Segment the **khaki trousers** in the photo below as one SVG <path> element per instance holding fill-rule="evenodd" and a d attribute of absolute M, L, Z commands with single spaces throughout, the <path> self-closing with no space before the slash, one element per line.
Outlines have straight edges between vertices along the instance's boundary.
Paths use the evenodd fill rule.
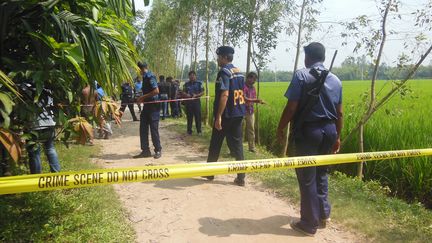
<path fill-rule="evenodd" d="M 250 150 L 255 150 L 255 142 L 254 123 L 254 114 L 246 114 L 245 118 L 246 122 L 246 133 L 249 149 Z"/>

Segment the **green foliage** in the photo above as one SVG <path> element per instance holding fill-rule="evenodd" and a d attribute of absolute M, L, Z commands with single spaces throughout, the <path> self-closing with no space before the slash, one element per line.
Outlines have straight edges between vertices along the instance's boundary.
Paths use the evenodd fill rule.
<path fill-rule="evenodd" d="M 359 57 L 355 57 L 351 56 L 346 58 L 342 63 L 340 67 L 334 67 L 333 72 L 337 74 L 340 79 L 345 81 L 348 80 L 370 80 L 373 72 L 374 67 L 370 61 L 364 55 Z M 391 67 L 384 63 L 381 64 L 378 70 L 377 77 L 379 80 L 383 80 L 402 79 L 407 76 L 408 72 L 414 66 L 410 65 L 404 64 L 404 62 L 395 67 Z M 412 79 L 428 79 L 432 78 L 432 65 L 423 65 L 418 68 Z"/>
<path fill-rule="evenodd" d="M 196 73 L 197 73 L 197 79 L 199 80 L 203 80 L 203 82 L 206 78 L 206 64 L 205 60 L 202 60 L 198 62 Z M 215 81 L 217 76 L 217 73 L 219 69 L 216 62 L 212 61 L 210 62 L 209 63 L 209 81 Z M 187 74 L 188 72 L 185 73 L 185 78 L 188 79 Z"/>
<path fill-rule="evenodd" d="M 391 197 L 391 190 L 377 181 L 370 181 L 364 182 L 356 178 L 352 178 L 339 172 L 334 172 L 329 178 L 329 199 L 332 205 L 332 221 L 347 227 L 361 236 L 366 236 L 366 239 L 357 239 L 361 241 L 388 242 L 428 242 L 432 235 L 432 212 L 419 203 L 409 204 L 399 199 Z M 300 195 L 297 178 L 294 170 L 278 170 L 251 174 L 251 176 L 262 181 L 263 185 L 269 188 L 277 194 L 295 205 L 299 205 L 300 201 Z M 186 138 L 188 142 L 202 145 L 199 149 L 206 151 L 211 135 L 211 128 L 204 127 L 202 137 L 192 136 Z M 273 156 L 260 148 L 258 154 L 245 152 L 245 159 L 251 159 L 272 158 Z M 223 146 L 222 148 L 220 161 L 230 160 L 228 146 Z M 180 132 L 184 132 L 186 128 L 184 122 L 174 121 L 176 125 L 170 127 L 175 129 Z M 264 119 L 270 120 L 268 116 Z M 281 85 L 277 88 L 281 90 Z"/>
<path fill-rule="evenodd" d="M 126 212 L 121 207 L 120 202 L 111 186 L 99 187 L 19 194 L 15 195 L 0 195 L 0 242 L 47 242 L 133 242 L 135 233 L 125 217 Z M 73 146 L 69 150 L 63 146 L 57 146 L 63 170 L 81 170 L 98 168 L 88 159 L 97 154 L 99 149 L 95 147 Z M 47 172 L 48 165 L 44 167 Z"/>
<path fill-rule="evenodd" d="M 345 226 L 353 230 L 361 235 L 365 235 L 367 239 L 378 242 L 427 242 L 432 235 L 430 228 L 432 224 L 432 213 L 419 204 L 409 204 L 399 199 L 389 197 L 389 188 L 381 186 L 380 182 L 374 181 L 364 182 L 355 178 L 351 178 L 341 173 L 337 172 L 329 177 L 329 199 L 332 205 L 332 220 Z M 286 170 L 282 171 L 273 171 L 254 174 L 254 176 L 262 180 L 264 185 L 274 190 L 277 194 L 282 196 L 295 204 L 299 205 L 300 196 L 297 179 L 293 170 Z"/>
<path fill-rule="evenodd" d="M 379 110 L 368 124 L 365 133 L 365 151 L 377 151 L 422 148 L 428 148 L 432 143 L 430 135 L 432 131 L 432 124 L 428 118 L 432 116 L 431 106 L 432 102 L 429 98 L 432 94 L 432 80 L 411 80 L 409 88 L 412 92 L 404 96 L 398 95 L 386 105 L 386 109 Z M 413 202 L 419 201 L 432 208 L 431 198 L 432 184 L 432 173 L 431 158 L 415 158 L 368 162 L 365 167 L 365 178 L 379 181 L 390 188 L 391 194 Z M 267 105 L 260 105 L 259 110 L 261 145 L 277 155 L 278 147 L 275 136 L 279 119 L 287 100 L 284 95 L 289 83 L 261 83 L 261 97 Z M 369 83 L 364 81 L 343 82 L 344 124 L 342 139 L 352 129 L 365 109 L 364 101 L 368 99 L 366 91 L 369 87 Z M 377 92 L 378 98 L 386 93 L 392 86 L 392 81 L 378 81 L 377 86 Z M 345 145 L 342 152 L 358 152 L 358 141 L 355 137 Z M 356 169 L 352 165 L 338 166 L 338 169 L 353 175 Z M 214 86 L 210 85 L 212 95 Z"/>
<path fill-rule="evenodd" d="M 132 12 L 130 1 L 119 0 L 69 1 L 18 1 L 3 1 L 0 5 L 0 62 L 2 86 L 0 92 L 10 92 L 11 102 L 6 102 L 7 95 L 2 95 L 2 100 L 5 105 L 0 111 L 5 124 L 7 126 L 9 111 L 4 108 L 10 108 L 9 104 L 13 104 L 13 111 L 11 117 L 11 126 L 18 130 L 30 127 L 42 110 L 36 105 L 40 100 L 46 98 L 42 91 L 46 88 L 52 90 L 55 104 L 61 104 L 61 106 L 51 107 L 57 116 L 58 124 L 63 125 L 70 117 L 74 117 L 80 113 L 82 90 L 87 84 L 94 86 L 94 80 L 98 81 L 108 95 L 114 94 L 116 86 L 120 86 L 123 81 L 132 79 L 129 69 L 136 66 L 136 56 L 135 49 L 131 42 L 134 30 L 131 25 Z M 4 82 L 4 76 L 10 78 L 14 84 Z M 17 88 L 22 98 L 15 92 L 11 91 L 12 86 Z M 32 88 L 28 89 L 25 84 L 31 84 Z"/>
<path fill-rule="evenodd" d="M 190 3 L 186 1 L 181 1 L 170 3 L 169 1 L 159 0 L 155 0 L 152 6 L 152 10 L 145 22 L 145 25 L 141 34 L 145 34 L 145 36 L 138 36 L 140 42 L 136 44 L 142 48 L 143 48 L 144 59 L 149 65 L 152 71 L 157 74 L 162 74 L 166 76 L 174 76 L 177 67 L 176 60 L 176 46 L 178 41 L 182 43 L 186 40 L 190 30 L 186 27 L 190 25 L 189 12 Z"/>

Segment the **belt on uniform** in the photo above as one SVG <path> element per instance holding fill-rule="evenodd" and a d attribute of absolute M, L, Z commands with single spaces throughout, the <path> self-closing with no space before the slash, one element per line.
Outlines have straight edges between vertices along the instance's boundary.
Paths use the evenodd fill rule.
<path fill-rule="evenodd" d="M 335 122 L 335 120 L 327 119 L 320 119 L 322 120 L 310 121 L 306 121 L 302 124 L 307 125 L 311 125 L 309 126 L 317 125 L 321 125 L 334 124 Z"/>

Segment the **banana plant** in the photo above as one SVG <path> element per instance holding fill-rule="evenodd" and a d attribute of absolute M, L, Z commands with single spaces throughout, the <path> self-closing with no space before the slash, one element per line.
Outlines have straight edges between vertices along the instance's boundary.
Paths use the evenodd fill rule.
<path fill-rule="evenodd" d="M 102 100 L 96 102 L 94 109 L 94 116 L 97 120 L 101 120 L 97 118 L 102 118 L 107 119 L 105 118 L 110 118 L 114 119 L 115 123 L 120 126 L 121 122 L 121 113 L 119 109 L 120 108 L 118 104 L 113 100 L 112 99 L 107 97 L 103 97 Z"/>
<path fill-rule="evenodd" d="M 78 116 L 69 120 L 68 119 L 68 124 L 70 124 L 72 128 L 73 132 L 73 137 L 76 141 L 78 143 L 83 145 L 87 143 L 85 142 L 89 140 L 93 140 L 94 134 L 92 125 L 83 117 Z"/>

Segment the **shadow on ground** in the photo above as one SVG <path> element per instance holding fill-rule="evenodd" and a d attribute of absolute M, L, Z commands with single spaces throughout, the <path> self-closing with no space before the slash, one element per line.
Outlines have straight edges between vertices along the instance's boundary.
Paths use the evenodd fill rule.
<path fill-rule="evenodd" d="M 287 228 L 282 227 L 297 219 L 289 216 L 281 215 L 273 216 L 261 219 L 234 218 L 226 220 L 209 217 L 200 218 L 198 222 L 202 225 L 199 229 L 200 232 L 209 236 L 228 237 L 234 234 L 249 235 L 269 234 L 278 235 L 283 235 L 298 236 L 300 237 L 305 236 L 293 230 L 287 226 Z"/>
<path fill-rule="evenodd" d="M 152 182 L 143 182 L 146 183 L 154 183 L 154 187 L 165 189 L 176 190 L 183 190 L 186 188 L 204 184 L 208 183 L 209 184 L 228 185 L 233 186 L 234 184 L 229 182 L 223 181 L 213 180 L 215 181 L 208 181 L 207 179 L 201 178 L 188 178 L 186 179 L 179 179 L 162 181 Z"/>

